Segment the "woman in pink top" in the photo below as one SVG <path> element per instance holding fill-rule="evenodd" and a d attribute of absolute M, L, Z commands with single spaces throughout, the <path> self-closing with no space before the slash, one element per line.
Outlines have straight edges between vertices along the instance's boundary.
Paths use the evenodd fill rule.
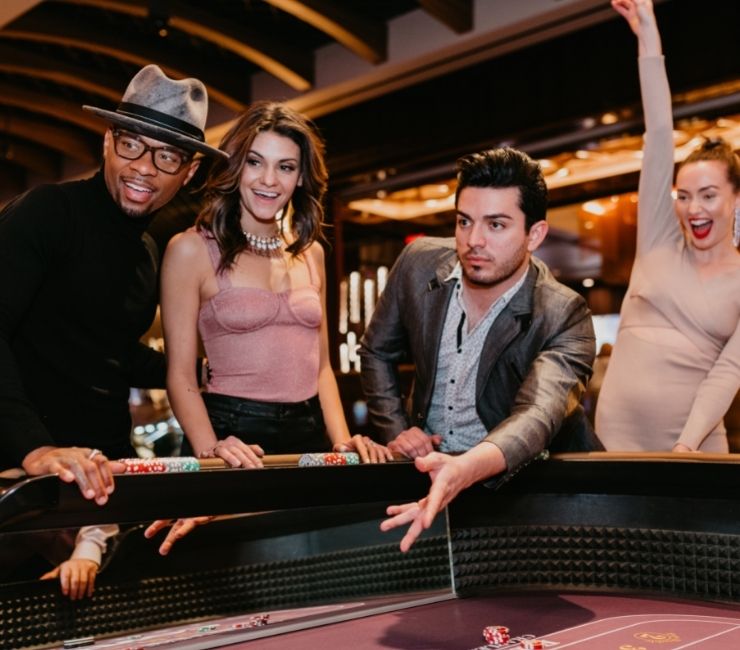
<path fill-rule="evenodd" d="M 260 467 L 262 453 L 283 453 L 326 450 L 357 451 L 365 462 L 384 461 L 391 453 L 365 436 L 350 436 L 344 416 L 336 381 L 329 359 L 325 299 L 324 251 L 320 243 L 327 175 L 323 157 L 323 144 L 314 126 L 298 113 L 281 104 L 264 102 L 255 104 L 239 118 L 219 146 L 230 155 L 212 168 L 207 183 L 207 203 L 194 228 L 171 239 L 162 268 L 162 315 L 168 363 L 167 387 L 172 408 L 197 457 L 220 457 L 235 467 Z M 202 396 L 194 373 L 199 331 L 209 362 L 209 380 Z"/>
<path fill-rule="evenodd" d="M 280 103 L 256 103 L 238 119 L 219 146 L 230 156 L 212 167 L 206 186 L 207 204 L 193 228 L 171 239 L 162 268 L 161 308 L 168 364 L 167 385 L 170 404 L 196 456 L 222 458 L 234 467 L 260 467 L 262 454 L 327 450 L 358 452 L 363 462 L 382 462 L 393 457 L 387 448 L 361 435 L 350 436 L 344 416 L 336 381 L 329 359 L 325 299 L 324 251 L 320 243 L 327 178 L 322 141 L 314 126 L 303 116 Z M 177 521 L 159 551 L 165 555 L 176 541 L 208 517 Z M 199 332 L 209 361 L 209 380 L 202 395 L 195 374 Z M 158 521 L 145 532 L 149 538 L 170 522 Z"/>
<path fill-rule="evenodd" d="M 675 203 L 672 197 L 674 157 L 671 101 L 660 40 L 651 0 L 612 0 L 613 7 L 627 20 L 638 39 L 640 76 L 646 127 L 645 145 L 639 189 L 637 251 L 629 288 L 622 307 L 620 328 L 597 404 L 596 432 L 608 450 L 702 451 L 727 452 L 728 446 L 723 418 L 740 386 L 740 255 L 737 248 L 740 237 L 740 160 L 724 140 L 704 142 L 681 163 L 675 178 Z"/>

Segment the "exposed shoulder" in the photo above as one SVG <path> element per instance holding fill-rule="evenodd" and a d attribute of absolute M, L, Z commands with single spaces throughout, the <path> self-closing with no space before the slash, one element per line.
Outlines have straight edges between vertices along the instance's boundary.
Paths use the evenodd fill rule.
<path fill-rule="evenodd" d="M 323 268 L 325 261 L 325 252 L 323 247 L 320 242 L 314 241 L 308 248 L 305 252 L 306 256 L 311 256 L 312 261 Z"/>
<path fill-rule="evenodd" d="M 189 229 L 174 236 L 170 241 L 167 246 L 165 259 L 171 263 L 184 264 L 201 264 L 208 261 L 208 252 L 206 244 L 202 236 L 194 228 Z"/>
<path fill-rule="evenodd" d="M 303 254 L 309 267 L 310 274 L 313 279 L 312 282 L 323 289 L 325 282 L 325 252 L 323 247 L 318 241 L 314 241 Z"/>
<path fill-rule="evenodd" d="M 306 261 L 312 268 L 312 273 L 315 273 L 318 278 L 322 280 L 322 285 L 325 274 L 325 252 L 323 247 L 320 242 L 315 241 L 305 250 L 304 254 Z"/>

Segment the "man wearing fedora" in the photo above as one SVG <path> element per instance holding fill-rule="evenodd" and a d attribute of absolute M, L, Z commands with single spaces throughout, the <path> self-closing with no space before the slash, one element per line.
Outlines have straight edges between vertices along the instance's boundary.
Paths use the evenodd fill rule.
<path fill-rule="evenodd" d="M 164 356 L 138 342 L 153 320 L 156 311 L 159 254 L 147 228 L 154 214 L 191 180 L 199 164 L 195 154 L 226 155 L 205 143 L 204 132 L 208 107 L 207 88 L 197 79 L 170 80 L 156 65 L 147 65 L 133 77 L 116 111 L 86 106 L 82 107 L 110 123 L 104 137 L 102 169 L 90 179 L 36 187 L 12 201 L 0 214 L 0 310 L 0 470 L 20 466 L 30 475 L 57 473 L 64 482 L 76 482 L 84 496 L 103 505 L 114 488 L 110 459 L 132 456 L 128 397 L 130 387 L 164 387 L 165 373 Z"/>

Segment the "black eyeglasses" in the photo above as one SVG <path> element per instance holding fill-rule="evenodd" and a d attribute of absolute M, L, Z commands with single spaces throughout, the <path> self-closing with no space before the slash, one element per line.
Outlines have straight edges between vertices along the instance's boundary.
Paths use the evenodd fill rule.
<path fill-rule="evenodd" d="M 150 146 L 141 141 L 136 135 L 117 130 L 112 130 L 115 151 L 118 156 L 130 160 L 136 160 L 151 151 L 154 166 L 162 172 L 173 175 L 178 173 L 191 160 L 191 156 L 183 151 L 166 146 L 162 147 L 156 147 Z"/>

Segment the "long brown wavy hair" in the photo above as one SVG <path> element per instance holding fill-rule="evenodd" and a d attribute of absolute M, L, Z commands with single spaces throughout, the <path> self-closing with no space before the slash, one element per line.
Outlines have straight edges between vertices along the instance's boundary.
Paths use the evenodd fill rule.
<path fill-rule="evenodd" d="M 219 273 L 231 267 L 239 253 L 245 249 L 246 244 L 240 223 L 240 182 L 243 169 L 253 142 L 259 133 L 271 131 L 291 139 L 300 148 L 300 173 L 303 183 L 296 187 L 286 210 L 290 210 L 294 240 L 286 249 L 294 257 L 304 251 L 315 241 L 321 238 L 324 213 L 323 200 L 326 192 L 328 175 L 324 159 L 325 145 L 315 125 L 309 119 L 285 105 L 277 102 L 257 102 L 241 115 L 220 143 L 219 148 L 229 154 L 229 159 L 219 158 L 212 167 L 205 185 L 206 204 L 196 220 L 197 229 L 209 231 L 217 241 L 221 254 Z"/>

